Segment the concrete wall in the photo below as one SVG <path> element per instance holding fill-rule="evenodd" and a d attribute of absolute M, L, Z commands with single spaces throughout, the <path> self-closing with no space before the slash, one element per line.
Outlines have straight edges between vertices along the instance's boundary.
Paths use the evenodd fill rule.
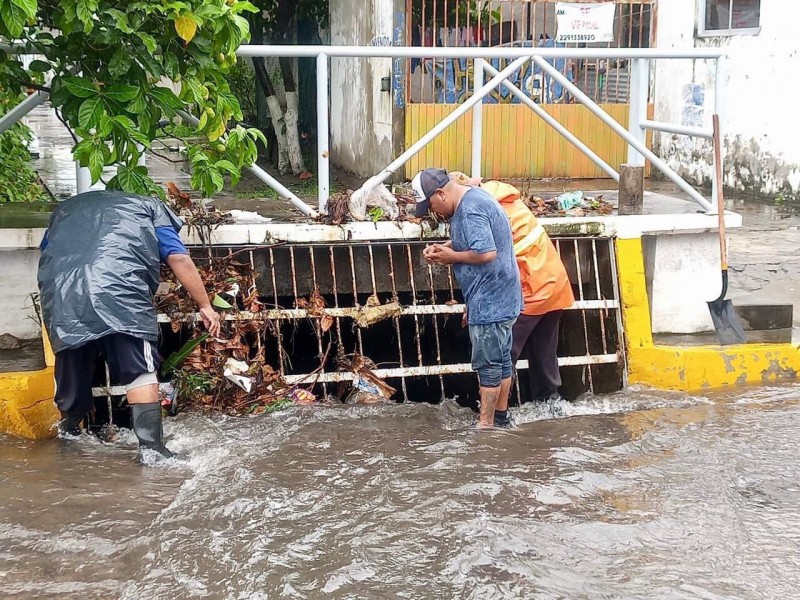
<path fill-rule="evenodd" d="M 0 250 L 0 279 L 3 283 L 2 298 L 0 302 L 0 334 L 9 333 L 19 338 L 26 339 L 39 338 L 41 334 L 38 324 L 31 318 L 34 314 L 31 301 L 30 294 L 37 292 L 37 274 L 39 251 L 34 249 L 15 249 L 13 250 Z"/>
<path fill-rule="evenodd" d="M 691 233 L 683 234 L 643 236 L 642 243 L 645 268 L 645 279 L 650 307 L 650 314 L 653 334 L 690 334 L 714 330 L 707 302 L 716 298 L 721 290 L 721 274 L 719 260 L 719 242 L 717 233 Z"/>
<path fill-rule="evenodd" d="M 381 91 L 381 78 L 392 77 L 392 60 L 387 58 L 360 59 L 333 58 L 330 65 L 331 157 L 333 164 L 363 177 L 370 177 L 392 162 L 394 149 L 393 120 L 393 93 Z M 330 0 L 330 32 L 332 45 L 386 45 L 393 40 L 394 0 Z"/>
<path fill-rule="evenodd" d="M 800 70 L 800 47 L 797 40 L 797 24 L 800 20 L 800 2 L 761 2 L 761 28 L 759 34 L 710 37 L 698 37 L 696 33 L 699 16 L 698 3 L 705 0 L 670 0 L 658 4 L 657 46 L 661 48 L 725 47 L 729 55 L 725 85 L 723 129 L 725 144 L 725 184 L 732 189 L 772 196 L 783 193 L 786 198 L 800 201 L 800 149 L 795 122 L 794 78 Z M 655 84 L 655 118 L 659 120 L 710 126 L 714 107 L 714 76 L 712 63 L 701 61 L 663 61 L 657 61 Z M 711 173 L 711 142 L 660 133 L 655 142 L 657 153 L 669 160 L 671 166 L 698 184 L 710 182 Z M 684 86 L 691 83 L 704 85 L 704 102 L 685 102 Z"/>

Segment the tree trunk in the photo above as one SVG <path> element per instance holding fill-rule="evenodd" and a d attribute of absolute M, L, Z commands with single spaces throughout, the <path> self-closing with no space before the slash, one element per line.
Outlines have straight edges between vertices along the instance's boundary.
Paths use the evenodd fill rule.
<path fill-rule="evenodd" d="M 281 70 L 283 77 L 286 94 L 286 106 L 285 121 L 289 160 L 294 174 L 298 175 L 306 171 L 300 143 L 300 138 L 298 126 L 298 107 L 299 103 L 297 90 L 293 73 L 293 59 L 281 58 L 280 63 Z"/>
<path fill-rule="evenodd" d="M 288 172 L 290 167 L 289 154 L 289 146 L 286 133 L 287 129 L 285 118 L 273 85 L 268 72 L 263 58 L 254 57 L 252 60 L 254 67 L 255 75 L 260 87 L 263 89 L 278 144 L 278 170 L 280 174 L 284 174 Z"/>
<path fill-rule="evenodd" d="M 296 176 L 306 171 L 301 148 L 298 124 L 298 107 L 299 103 L 296 84 L 293 71 L 294 59 L 284 57 L 279 59 L 280 68 L 283 79 L 286 94 L 285 133 L 288 145 L 287 149 L 292 171 Z M 277 44 L 293 44 L 296 27 L 295 19 L 297 10 L 297 0 L 279 0 L 277 7 L 275 37 Z"/>

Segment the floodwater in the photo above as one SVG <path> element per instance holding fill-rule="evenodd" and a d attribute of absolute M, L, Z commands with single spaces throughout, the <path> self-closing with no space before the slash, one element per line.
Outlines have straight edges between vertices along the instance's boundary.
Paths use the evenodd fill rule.
<path fill-rule="evenodd" d="M 151 468 L 136 466 L 133 439 L 129 434 L 110 446 L 90 439 L 36 442 L 0 437 L 0 598 L 243 599 L 290 598 L 547 598 L 771 599 L 796 597 L 800 582 L 800 459 L 796 446 L 800 429 L 800 384 L 694 396 L 636 390 L 564 404 L 565 417 L 553 418 L 552 407 L 528 405 L 517 412 L 519 424 L 515 430 L 486 432 L 471 430 L 472 412 L 453 403 L 349 407 L 297 407 L 282 413 L 240 420 L 183 416 L 166 423 L 173 448 L 189 455 L 186 462 Z"/>

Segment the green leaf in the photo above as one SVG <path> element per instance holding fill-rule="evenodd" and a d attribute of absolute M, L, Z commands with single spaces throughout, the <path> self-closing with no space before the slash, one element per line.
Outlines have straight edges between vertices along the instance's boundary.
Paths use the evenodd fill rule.
<path fill-rule="evenodd" d="M 127 111 L 132 114 L 138 115 L 144 112 L 147 107 L 146 99 L 144 95 L 138 95 L 127 107 Z"/>
<path fill-rule="evenodd" d="M 98 87 L 90 80 L 82 77 L 68 76 L 63 79 L 63 82 L 68 91 L 74 96 L 81 98 L 87 98 L 98 95 L 100 94 Z"/>
<path fill-rule="evenodd" d="M 109 74 L 115 78 L 121 78 L 128 73 L 132 63 L 132 59 L 128 51 L 124 48 L 120 48 L 113 54 L 108 66 Z"/>
<path fill-rule="evenodd" d="M 117 29 L 124 33 L 130 34 L 134 32 L 130 25 L 127 14 L 117 9 L 111 9 L 107 9 L 105 12 L 114 18 L 115 24 Z"/>
<path fill-rule="evenodd" d="M 230 109 L 235 120 L 239 121 L 243 121 L 243 116 L 240 104 L 238 100 L 235 95 L 229 92 L 219 92 L 218 96 Z"/>
<path fill-rule="evenodd" d="M 78 115 L 78 121 L 81 128 L 89 129 L 94 128 L 99 128 L 100 119 L 104 112 L 104 108 L 102 100 L 98 95 L 85 100 L 81 105 Z"/>
<path fill-rule="evenodd" d="M 8 32 L 10 38 L 18 38 L 22 35 L 27 18 L 24 10 L 9 0 L 3 0 L 0 3 L 0 25 L 4 25 Z"/>
<path fill-rule="evenodd" d="M 97 10 L 97 0 L 77 0 L 76 9 L 76 13 L 78 18 L 84 26 L 84 33 L 89 33 L 92 31 L 94 24 L 94 15 Z"/>
<path fill-rule="evenodd" d="M 115 84 L 106 89 L 103 93 L 104 96 L 112 100 L 124 103 L 133 100 L 139 93 L 140 88 L 137 86 L 126 84 Z"/>
<path fill-rule="evenodd" d="M 184 103 L 177 97 L 171 89 L 164 87 L 155 87 L 148 91 L 148 95 L 163 107 L 173 111 L 182 109 L 184 107 Z"/>
<path fill-rule="evenodd" d="M 217 308 L 228 310 L 233 309 L 233 306 L 225 300 L 217 293 L 212 301 L 212 305 Z"/>
<path fill-rule="evenodd" d="M 237 12 L 246 12 L 255 13 L 259 12 L 259 9 L 251 3 L 245 0 L 240 0 L 234 5 L 233 9 Z"/>
<path fill-rule="evenodd" d="M 51 65 L 49 62 L 41 60 L 35 60 L 30 63 L 28 69 L 34 72 L 41 73 L 46 73 L 52 69 Z"/>
<path fill-rule="evenodd" d="M 204 20 L 213 20 L 220 16 L 224 14 L 223 9 L 219 7 L 209 3 L 210 4 L 203 4 L 197 8 L 196 7 L 195 14 L 196 16 Z"/>
<path fill-rule="evenodd" d="M 170 355 L 163 364 L 162 369 L 162 373 L 165 375 L 169 375 L 176 370 L 195 349 L 209 337 L 209 334 L 203 333 L 202 335 L 187 342 L 177 351 Z"/>
<path fill-rule="evenodd" d="M 244 40 L 249 39 L 250 33 L 249 26 L 249 22 L 243 17 L 239 15 L 233 15 L 233 23 L 238 30 L 240 37 L 240 41 Z"/>
<path fill-rule="evenodd" d="M 256 141 L 261 141 L 265 147 L 268 143 L 265 134 L 260 130 L 256 128 L 248 128 L 247 133 Z"/>
<path fill-rule="evenodd" d="M 226 172 L 229 174 L 234 175 L 239 171 L 230 161 L 226 160 L 219 160 L 214 165 L 219 171 Z"/>
<path fill-rule="evenodd" d="M 126 165 L 121 165 L 118 168 L 116 177 L 112 180 L 114 184 L 114 189 L 119 189 L 126 192 L 147 194 L 150 188 L 152 183 L 147 174 L 146 168 L 142 167 L 136 167 L 132 168 Z M 112 182 L 109 182 L 109 187 L 111 187 Z"/>
<path fill-rule="evenodd" d="M 100 117 L 98 125 L 96 129 L 96 135 L 101 138 L 105 138 L 111 133 L 113 126 L 113 122 L 111 118 L 104 112 Z"/>
<path fill-rule="evenodd" d="M 38 8 L 37 4 L 37 0 L 11 0 L 11 3 L 17 6 L 24 12 L 28 19 L 32 19 L 36 17 L 36 15 Z"/>
<path fill-rule="evenodd" d="M 154 37 L 148 33 L 142 32 L 136 32 L 136 34 L 142 42 L 147 50 L 152 54 L 156 53 L 157 47 L 157 43 Z"/>
<path fill-rule="evenodd" d="M 93 183 L 96 183 L 101 177 L 105 163 L 102 147 L 98 145 L 94 145 L 92 150 L 88 156 L 88 165 L 91 175 Z"/>
<path fill-rule="evenodd" d="M 94 147 L 93 141 L 89 139 L 84 139 L 77 144 L 73 149 L 73 155 L 76 160 L 85 166 L 88 162 L 88 157 L 90 153 Z"/>

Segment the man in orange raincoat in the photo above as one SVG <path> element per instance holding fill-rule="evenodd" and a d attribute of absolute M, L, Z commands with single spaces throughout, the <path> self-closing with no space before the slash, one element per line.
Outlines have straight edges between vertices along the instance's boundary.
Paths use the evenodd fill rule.
<path fill-rule="evenodd" d="M 566 270 L 554 245 L 542 226 L 521 198 L 521 192 L 509 184 L 493 180 L 483 181 L 479 178 L 470 178 L 460 172 L 450 172 L 451 177 L 465 185 L 478 185 L 496 199 L 507 214 L 511 225 L 515 257 L 519 268 L 524 301 L 524 307 L 512 330 L 512 359 L 515 363 L 521 357 L 528 359 L 531 400 L 554 401 L 560 399 L 558 390 L 561 385 L 557 354 L 559 325 L 562 312 L 574 303 L 574 296 Z M 507 398 L 504 406 L 499 403 L 496 410 L 496 425 L 502 425 L 507 418 Z"/>

